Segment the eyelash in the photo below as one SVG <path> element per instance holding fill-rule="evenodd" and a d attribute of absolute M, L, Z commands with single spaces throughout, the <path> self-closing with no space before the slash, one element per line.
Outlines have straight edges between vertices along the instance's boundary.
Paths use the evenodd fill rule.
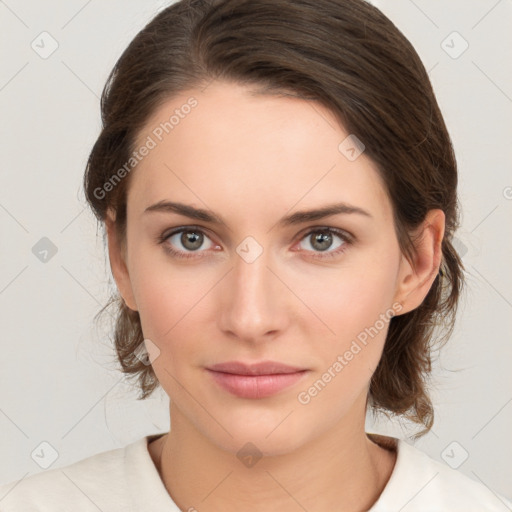
<path fill-rule="evenodd" d="M 300 240 L 302 240 L 315 233 L 326 233 L 333 234 L 341 238 L 344 243 L 337 249 L 335 251 L 327 252 L 315 252 L 313 258 L 318 259 L 325 259 L 338 256 L 345 252 L 347 246 L 353 243 L 353 237 L 344 231 L 337 228 L 329 227 L 314 227 L 304 234 Z M 163 245 L 165 251 L 172 256 L 181 259 L 200 258 L 211 257 L 211 255 L 203 256 L 197 256 L 197 253 L 192 252 L 186 253 L 174 249 L 169 245 L 165 243 L 169 238 L 176 234 L 188 231 L 199 232 L 208 237 L 209 238 L 205 231 L 198 226 L 184 226 L 169 232 L 165 232 L 157 237 L 157 243 Z"/>

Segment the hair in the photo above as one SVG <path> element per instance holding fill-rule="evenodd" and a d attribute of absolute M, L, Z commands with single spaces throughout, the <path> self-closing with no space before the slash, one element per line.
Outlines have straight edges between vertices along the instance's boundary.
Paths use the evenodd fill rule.
<path fill-rule="evenodd" d="M 422 304 L 410 312 L 391 318 L 382 356 L 370 382 L 368 401 L 373 411 L 402 416 L 424 428 L 415 438 L 428 432 L 433 425 L 434 411 L 428 392 L 433 349 L 436 343 L 443 344 L 453 332 L 457 307 L 464 280 L 462 263 L 452 243 L 453 235 L 459 225 L 456 161 L 451 141 L 425 68 L 410 42 L 383 13 L 364 0 L 181 0 L 160 11 L 136 36 L 118 59 L 107 80 L 101 96 L 102 129 L 89 155 L 84 178 L 86 198 L 99 222 L 104 224 L 108 208 L 115 212 L 115 229 L 123 244 L 126 237 L 126 202 L 131 173 L 119 180 L 119 172 L 136 150 L 136 140 L 150 117 L 161 104 L 190 89 L 204 86 L 214 80 L 258 87 L 262 94 L 284 94 L 318 102 L 330 110 L 346 131 L 364 142 L 366 154 L 376 165 L 392 204 L 395 230 L 401 251 L 411 261 L 414 254 L 414 231 L 424 220 L 429 209 L 441 209 L 446 216 L 440 270 Z M 146 364 L 135 355 L 144 338 L 138 311 L 130 310 L 116 291 L 99 314 L 111 305 L 117 307 L 113 340 L 122 372 L 138 379 L 142 399 L 148 397 L 159 384 L 151 365 Z"/>

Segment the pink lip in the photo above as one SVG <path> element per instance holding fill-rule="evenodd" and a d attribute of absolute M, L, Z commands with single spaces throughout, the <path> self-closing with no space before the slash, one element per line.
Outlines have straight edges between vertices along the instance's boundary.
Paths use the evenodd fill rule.
<path fill-rule="evenodd" d="M 308 370 L 291 366 L 276 362 L 270 361 L 266 361 L 254 364 L 246 364 L 239 362 L 233 361 L 210 366 L 207 370 L 218 384 L 231 393 L 242 398 L 264 398 L 277 393 L 285 388 L 294 384 L 304 377 Z"/>

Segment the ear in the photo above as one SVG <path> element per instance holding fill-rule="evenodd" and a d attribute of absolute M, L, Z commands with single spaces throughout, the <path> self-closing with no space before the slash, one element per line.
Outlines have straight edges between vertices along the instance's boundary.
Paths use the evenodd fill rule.
<path fill-rule="evenodd" d="M 409 312 L 420 306 L 430 289 L 438 273 L 442 258 L 442 244 L 445 228 L 445 216 L 443 211 L 439 209 L 433 209 L 428 212 L 424 221 L 413 234 L 416 239 L 415 244 L 415 252 L 411 263 L 402 255 L 396 289 L 395 300 L 403 305 L 400 315 Z"/>
<path fill-rule="evenodd" d="M 108 243 L 108 250 L 111 269 L 118 289 L 127 307 L 137 312 L 137 308 L 134 297 L 128 270 L 126 263 L 125 246 L 119 239 L 115 226 L 115 213 L 109 208 L 105 220 Z"/>

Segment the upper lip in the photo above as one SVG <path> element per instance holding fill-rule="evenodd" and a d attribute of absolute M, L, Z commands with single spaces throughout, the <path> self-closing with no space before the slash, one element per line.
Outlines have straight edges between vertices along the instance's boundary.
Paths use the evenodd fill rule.
<path fill-rule="evenodd" d="M 281 374 L 285 374 L 294 373 L 306 370 L 303 368 L 295 367 L 273 361 L 265 361 L 254 363 L 245 363 L 237 361 L 230 361 L 221 363 L 208 367 L 208 369 L 219 372 L 243 375 L 258 375 Z"/>

